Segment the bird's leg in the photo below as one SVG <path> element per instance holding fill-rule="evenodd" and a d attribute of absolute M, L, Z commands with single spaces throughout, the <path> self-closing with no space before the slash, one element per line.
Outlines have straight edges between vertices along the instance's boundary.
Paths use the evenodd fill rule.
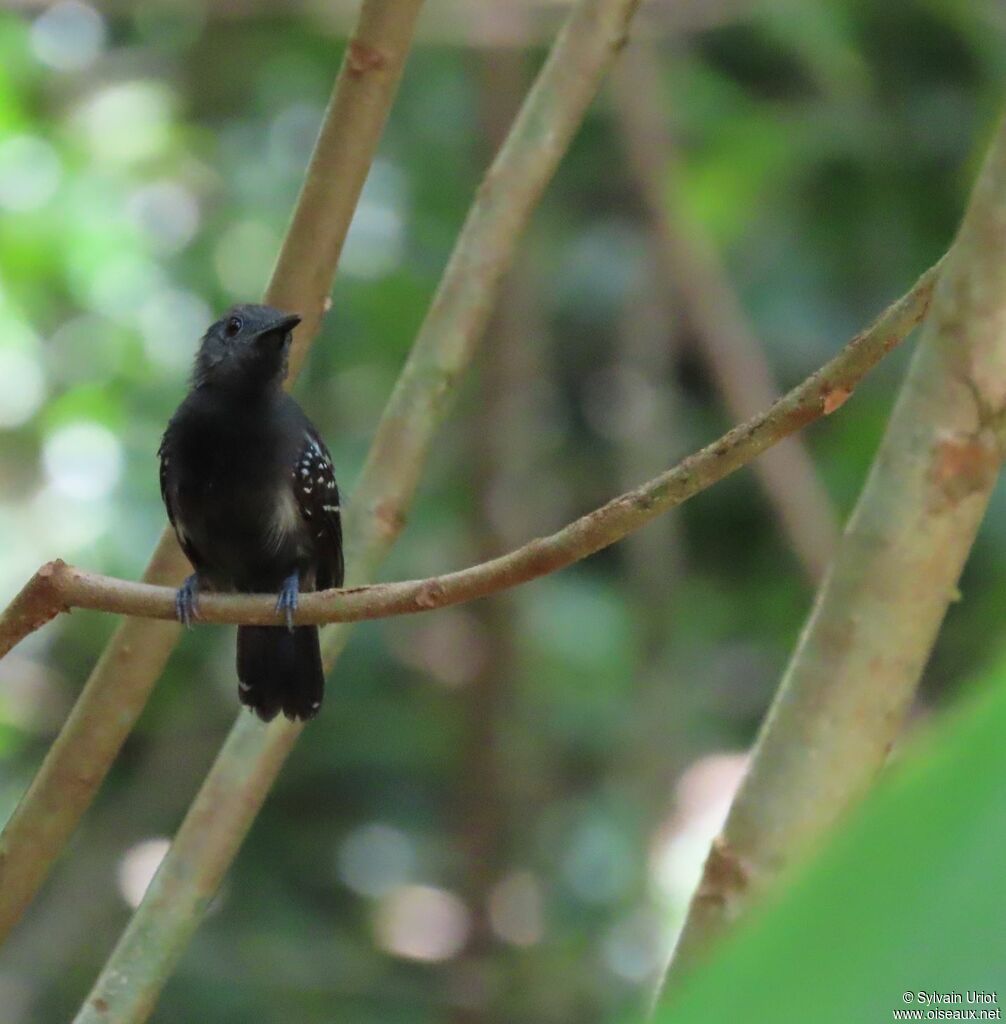
<path fill-rule="evenodd" d="M 178 589 L 176 593 L 175 606 L 177 619 L 187 628 L 191 628 L 193 619 L 199 619 L 198 606 L 199 580 L 198 573 L 192 573 Z"/>
<path fill-rule="evenodd" d="M 293 615 L 298 605 L 300 582 L 299 572 L 295 571 L 283 581 L 278 596 L 276 604 L 276 611 L 284 613 L 288 630 L 293 631 Z"/>

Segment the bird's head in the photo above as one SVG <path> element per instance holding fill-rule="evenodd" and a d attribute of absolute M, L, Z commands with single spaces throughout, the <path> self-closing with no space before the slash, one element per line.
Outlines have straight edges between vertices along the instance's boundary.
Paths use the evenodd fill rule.
<path fill-rule="evenodd" d="M 210 326 L 201 341 L 194 364 L 193 383 L 196 387 L 209 385 L 244 391 L 260 391 L 281 384 L 286 373 L 288 356 L 293 330 L 301 320 L 300 315 L 284 313 L 266 305 L 242 304 L 233 307 L 220 319 Z"/>

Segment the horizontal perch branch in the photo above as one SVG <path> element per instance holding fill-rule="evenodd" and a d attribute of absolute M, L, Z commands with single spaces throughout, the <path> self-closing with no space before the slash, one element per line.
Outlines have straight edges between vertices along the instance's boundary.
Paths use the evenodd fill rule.
<path fill-rule="evenodd" d="M 613 543 L 745 465 L 778 441 L 843 404 L 860 380 L 923 319 L 939 269 L 939 263 L 919 278 L 912 290 L 890 307 L 873 325 L 852 339 L 832 360 L 761 413 L 662 474 L 544 538 L 538 538 L 501 557 L 459 571 L 427 579 L 356 587 L 303 595 L 295 619 L 299 623 L 349 622 L 425 611 L 478 598 L 556 571 Z M 165 587 L 126 581 L 82 571 L 57 560 L 42 567 L 0 618 L 0 657 L 21 639 L 64 610 L 85 608 L 141 617 L 171 619 L 175 614 L 175 591 Z M 200 599 L 199 616 L 205 622 L 271 624 L 283 621 L 274 609 L 275 599 L 261 595 L 207 594 Z"/>

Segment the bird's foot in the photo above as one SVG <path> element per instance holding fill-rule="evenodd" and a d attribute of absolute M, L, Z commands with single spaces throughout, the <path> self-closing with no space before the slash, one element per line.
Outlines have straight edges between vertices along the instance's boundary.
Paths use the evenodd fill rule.
<path fill-rule="evenodd" d="M 279 592 L 276 604 L 276 611 L 284 613 L 288 630 L 293 631 L 293 615 L 298 606 L 300 582 L 299 573 L 294 572 L 284 580 Z"/>
<path fill-rule="evenodd" d="M 187 628 L 191 628 L 194 619 L 199 619 L 198 604 L 199 583 L 198 574 L 194 573 L 187 578 L 176 593 L 175 606 L 177 619 Z"/>

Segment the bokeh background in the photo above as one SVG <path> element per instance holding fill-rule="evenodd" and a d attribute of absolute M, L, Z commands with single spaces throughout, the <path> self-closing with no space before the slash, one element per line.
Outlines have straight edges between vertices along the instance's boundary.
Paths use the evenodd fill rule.
<path fill-rule="evenodd" d="M 896 352 L 837 414 L 806 432 L 769 492 L 749 468 L 610 551 L 504 596 L 424 616 L 359 626 L 337 668 L 324 712 L 306 731 L 154 1016 L 157 1022 L 618 1022 L 639 1015 L 808 607 L 834 528 L 851 508 L 882 429 L 906 356 Z M 1006 63 L 1006 14 L 996 2 L 728 0 L 648 5 L 627 63 L 595 104 L 525 238 L 476 368 L 439 439 L 412 517 L 383 578 L 414 578 L 467 565 L 556 528 L 720 434 L 758 390 L 793 385 L 904 290 L 949 244 L 998 109 Z M 270 272 L 355 12 L 353 3 L 94 3 L 8 4 L 0 14 L 0 599 L 5 603 L 43 560 L 54 557 L 127 578 L 138 577 L 164 524 L 154 456 L 165 421 L 182 396 L 197 336 L 231 302 L 257 299 Z M 373 430 L 479 180 L 563 14 L 563 3 L 432 0 L 347 243 L 328 318 L 296 393 L 329 442 L 344 490 L 351 491 Z M 5 1024 L 46 1024 L 71 1016 L 129 916 L 237 711 L 231 629 L 203 628 L 186 635 L 100 798 L 0 960 L 0 1004 Z M 44 628 L 0 663 L 0 815 L 10 813 L 114 626 L 112 617 L 79 611 Z M 916 721 L 1002 667 L 1006 516 L 998 493 L 926 676 Z"/>

